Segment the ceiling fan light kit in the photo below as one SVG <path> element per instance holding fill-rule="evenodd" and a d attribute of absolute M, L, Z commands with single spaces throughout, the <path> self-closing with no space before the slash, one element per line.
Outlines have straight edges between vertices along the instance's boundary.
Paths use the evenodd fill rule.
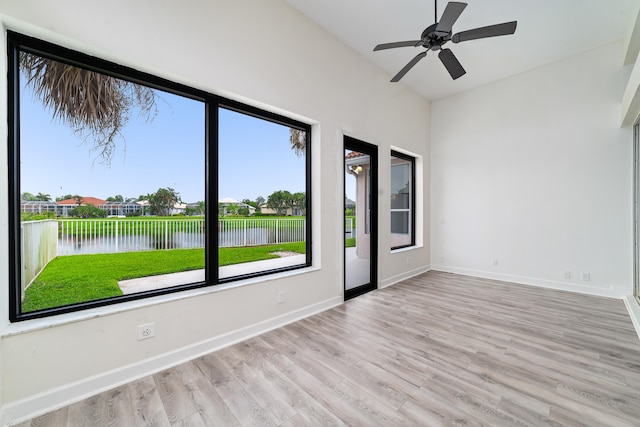
<path fill-rule="evenodd" d="M 379 44 L 375 46 L 374 51 L 403 47 L 422 47 L 427 49 L 417 55 L 392 78 L 390 82 L 397 82 L 423 58 L 427 55 L 429 50 L 439 51 L 438 56 L 446 69 L 454 80 L 467 73 L 451 50 L 442 46 L 448 42 L 458 43 L 471 40 L 514 34 L 517 26 L 517 20 L 473 29 L 452 34 L 452 28 L 468 4 L 460 2 L 449 2 L 446 7 L 439 22 L 432 24 L 422 32 L 420 40 L 413 40 Z M 436 0 L 435 11 L 435 20 L 437 21 L 437 0 Z"/>

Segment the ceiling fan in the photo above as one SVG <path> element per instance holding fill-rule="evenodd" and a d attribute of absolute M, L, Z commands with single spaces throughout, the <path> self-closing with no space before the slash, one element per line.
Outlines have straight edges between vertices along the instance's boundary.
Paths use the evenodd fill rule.
<path fill-rule="evenodd" d="M 464 31 L 452 35 L 452 27 L 466 7 L 467 3 L 457 2 L 449 2 L 446 7 L 440 20 L 425 29 L 422 33 L 420 40 L 413 40 L 379 44 L 372 50 L 376 51 L 401 47 L 423 47 L 427 49 L 417 55 L 392 78 L 390 82 L 397 82 L 431 50 L 439 50 L 438 57 L 454 80 L 465 74 L 465 70 L 451 50 L 442 46 L 448 42 L 458 43 L 470 40 L 513 34 L 516 29 L 517 21 L 513 21 Z M 435 20 L 437 21 L 437 0 L 435 0 Z"/>

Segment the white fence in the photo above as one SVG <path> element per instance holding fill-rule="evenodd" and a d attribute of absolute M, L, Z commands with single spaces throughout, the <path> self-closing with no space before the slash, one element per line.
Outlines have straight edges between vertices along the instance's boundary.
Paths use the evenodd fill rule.
<path fill-rule="evenodd" d="M 58 252 L 61 255 L 107 253 L 141 251 L 148 250 L 204 247 L 204 219 L 194 219 L 184 220 L 180 219 L 138 220 L 121 220 L 117 219 L 95 220 L 59 220 L 58 235 Z"/>
<path fill-rule="evenodd" d="M 306 219 L 302 218 L 294 219 L 254 219 L 222 220 L 218 221 L 218 239 L 219 247 L 233 247 L 248 246 L 294 242 L 301 242 L 305 241 L 306 231 Z"/>
<path fill-rule="evenodd" d="M 21 291 L 23 296 L 26 288 L 47 264 L 49 261 L 57 256 L 57 221 L 53 220 L 23 222 L 21 226 L 22 260 L 22 276 Z"/>
<path fill-rule="evenodd" d="M 123 252 L 165 249 L 188 248 L 201 248 L 205 246 L 205 219 L 143 219 L 139 220 L 107 219 L 91 220 L 84 219 L 80 220 L 58 220 L 58 255 Z M 306 241 L 306 219 L 300 217 L 294 219 L 239 219 L 219 220 L 217 224 L 218 247 L 234 247 Z"/>
<path fill-rule="evenodd" d="M 354 224 L 354 219 L 352 218 L 345 218 L 345 235 L 349 235 L 352 237 L 354 231 L 353 222 Z"/>

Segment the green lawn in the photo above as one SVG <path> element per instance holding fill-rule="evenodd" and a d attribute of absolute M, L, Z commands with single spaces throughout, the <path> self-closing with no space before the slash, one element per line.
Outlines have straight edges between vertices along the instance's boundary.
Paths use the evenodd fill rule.
<path fill-rule="evenodd" d="M 180 249 L 108 254 L 61 256 L 54 258 L 26 290 L 22 308 L 22 312 L 27 312 L 114 297 L 122 294 L 118 286 L 118 281 L 135 278 L 205 268 L 204 249 Z M 274 245 L 234 248 L 219 248 L 219 266 L 269 259 L 278 257 L 271 252 L 284 251 L 305 253 L 305 242 Z"/>
<path fill-rule="evenodd" d="M 219 248 L 219 265 L 223 266 L 248 262 L 276 258 L 279 256 L 271 254 L 274 252 L 295 252 L 303 254 L 306 253 L 306 242 L 296 242 L 294 243 L 283 243 L 276 245 L 255 246 L 223 248 Z"/>

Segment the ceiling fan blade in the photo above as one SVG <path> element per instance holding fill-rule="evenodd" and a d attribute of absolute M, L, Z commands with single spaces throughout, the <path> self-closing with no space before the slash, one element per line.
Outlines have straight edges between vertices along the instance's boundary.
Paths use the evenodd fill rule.
<path fill-rule="evenodd" d="M 439 36 L 444 36 L 450 33 L 454 24 L 468 4 L 460 2 L 449 2 L 446 7 L 440 20 L 435 30 L 436 34 Z"/>
<path fill-rule="evenodd" d="M 456 57 L 450 49 L 442 49 L 438 56 L 441 61 L 451 76 L 454 80 L 460 77 L 466 73 L 466 72 Z"/>
<path fill-rule="evenodd" d="M 378 45 L 374 47 L 373 51 L 377 51 L 387 49 L 403 47 L 414 47 L 420 44 L 422 40 L 411 40 L 409 41 L 404 41 L 388 43 L 378 44 Z"/>
<path fill-rule="evenodd" d="M 515 32 L 517 25 L 517 21 L 512 21 L 504 23 L 488 26 L 460 32 L 454 35 L 451 40 L 455 43 L 471 40 L 512 34 Z"/>
<path fill-rule="evenodd" d="M 423 58 L 427 55 L 428 51 L 424 51 L 417 55 L 391 79 L 391 82 L 397 82 L 415 65 Z"/>

